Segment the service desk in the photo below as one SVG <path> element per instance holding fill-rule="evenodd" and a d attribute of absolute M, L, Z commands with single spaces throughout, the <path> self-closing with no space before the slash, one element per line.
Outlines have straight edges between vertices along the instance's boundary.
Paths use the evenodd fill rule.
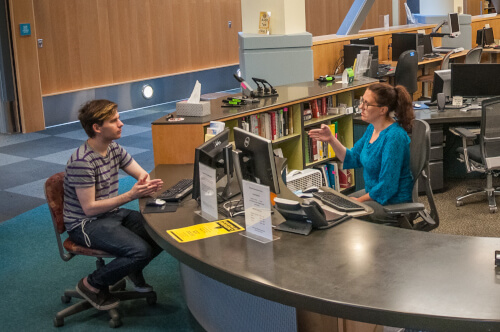
<path fill-rule="evenodd" d="M 205 222 L 192 212 L 198 208 L 195 200 L 185 200 L 175 213 L 145 214 L 148 231 L 161 246 L 181 263 L 181 273 L 188 271 L 201 275 L 206 279 L 199 279 L 197 284 L 184 282 L 185 292 L 192 286 L 206 291 L 203 282 L 214 282 L 241 293 L 289 307 L 325 315 L 378 324 L 436 331 L 500 331 L 500 277 L 494 267 L 494 251 L 500 248 L 500 239 L 471 237 L 418 232 L 378 225 L 353 219 L 326 231 L 315 231 L 308 236 L 280 232 L 281 239 L 265 244 L 260 243 L 236 233 L 180 244 L 167 234 L 166 230 Z M 151 174 L 153 178 L 162 178 L 168 187 L 180 178 L 191 176 L 192 167 L 184 165 L 158 165 Z M 235 301 L 215 301 L 221 293 L 212 293 L 214 300 L 206 310 L 211 312 L 202 325 L 221 318 L 213 312 L 213 305 L 234 305 Z M 224 317 L 224 319 L 247 320 L 249 325 L 261 320 L 279 322 L 287 317 L 268 315 L 264 317 Z M 196 316 L 203 314 L 203 308 L 197 308 Z M 236 222 L 243 224 L 243 220 L 234 218 Z M 140 208 L 144 208 L 144 201 L 140 201 Z M 210 331 L 214 326 L 204 326 Z M 217 311 L 221 316 L 225 311 Z"/>

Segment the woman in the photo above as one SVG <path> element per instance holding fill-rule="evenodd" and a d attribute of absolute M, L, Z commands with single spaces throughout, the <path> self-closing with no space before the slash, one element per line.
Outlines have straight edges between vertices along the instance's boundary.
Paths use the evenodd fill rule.
<path fill-rule="evenodd" d="M 410 139 L 407 133 L 411 130 L 412 123 L 414 116 L 411 97 L 403 86 L 393 86 L 382 83 L 377 83 L 368 87 L 360 101 L 361 119 L 369 124 L 362 138 L 356 142 L 352 149 L 347 149 L 331 132 L 328 126 L 322 124 L 320 129 L 309 130 L 309 135 L 312 139 L 327 142 L 332 146 L 338 159 L 343 163 L 343 169 L 364 167 L 363 174 L 365 182 L 365 189 L 351 194 L 354 199 L 370 206 L 374 209 L 374 213 L 368 217 L 373 221 L 381 221 L 388 219 L 383 209 L 383 205 L 411 202 L 413 182 L 410 167 L 410 154 L 409 147 Z"/>

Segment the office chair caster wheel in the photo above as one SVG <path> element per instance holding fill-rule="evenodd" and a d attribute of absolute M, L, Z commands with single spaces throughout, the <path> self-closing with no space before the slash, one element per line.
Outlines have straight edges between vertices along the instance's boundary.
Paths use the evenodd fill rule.
<path fill-rule="evenodd" d="M 462 201 L 456 201 L 456 207 L 459 207 L 464 205 L 464 202 Z"/>
<path fill-rule="evenodd" d="M 55 317 L 53 320 L 54 327 L 59 327 L 64 326 L 64 319 Z"/>
<path fill-rule="evenodd" d="M 498 209 L 497 207 L 491 207 L 489 208 L 490 212 L 491 213 L 496 213 Z"/>
<path fill-rule="evenodd" d="M 116 328 L 122 325 L 122 323 L 120 319 L 110 319 L 109 322 L 109 327 L 112 328 Z"/>
<path fill-rule="evenodd" d="M 69 296 L 64 295 L 62 296 L 61 297 L 61 302 L 65 304 L 69 303 L 71 301 L 71 297 Z"/>
<path fill-rule="evenodd" d="M 147 297 L 146 300 L 149 306 L 150 305 L 155 305 L 157 302 L 157 297 L 156 293 L 151 294 L 153 295 Z"/>

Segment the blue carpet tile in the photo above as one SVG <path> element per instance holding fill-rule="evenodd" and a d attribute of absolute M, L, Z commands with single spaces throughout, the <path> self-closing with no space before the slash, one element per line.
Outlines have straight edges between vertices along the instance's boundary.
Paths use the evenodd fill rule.
<path fill-rule="evenodd" d="M 43 188 L 45 180 L 54 173 L 64 171 L 66 163 L 71 153 L 88 138 L 78 121 L 66 124 L 49 128 L 35 133 L 21 134 L 0 134 L 0 222 L 10 219 L 45 203 Z M 170 103 L 142 109 L 120 112 L 120 118 L 124 124 L 122 136 L 117 142 L 123 146 L 145 170 L 150 171 L 154 168 L 154 162 L 151 131 L 151 123 L 162 116 L 175 110 L 175 103 Z M 120 178 L 124 177 L 126 173 L 122 172 Z"/>

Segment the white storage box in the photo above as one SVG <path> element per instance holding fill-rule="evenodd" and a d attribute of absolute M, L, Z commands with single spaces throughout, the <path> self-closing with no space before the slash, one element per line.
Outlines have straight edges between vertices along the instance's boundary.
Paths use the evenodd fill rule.
<path fill-rule="evenodd" d="M 210 114 L 210 101 L 200 101 L 200 103 L 189 103 L 186 101 L 182 101 L 177 103 L 176 104 L 176 112 L 177 116 L 204 116 Z"/>
<path fill-rule="evenodd" d="M 286 175 L 287 187 L 292 191 L 304 190 L 312 186 L 319 188 L 323 185 L 322 182 L 322 175 L 320 170 L 314 169 L 306 169 L 302 170 L 295 170 Z"/>

